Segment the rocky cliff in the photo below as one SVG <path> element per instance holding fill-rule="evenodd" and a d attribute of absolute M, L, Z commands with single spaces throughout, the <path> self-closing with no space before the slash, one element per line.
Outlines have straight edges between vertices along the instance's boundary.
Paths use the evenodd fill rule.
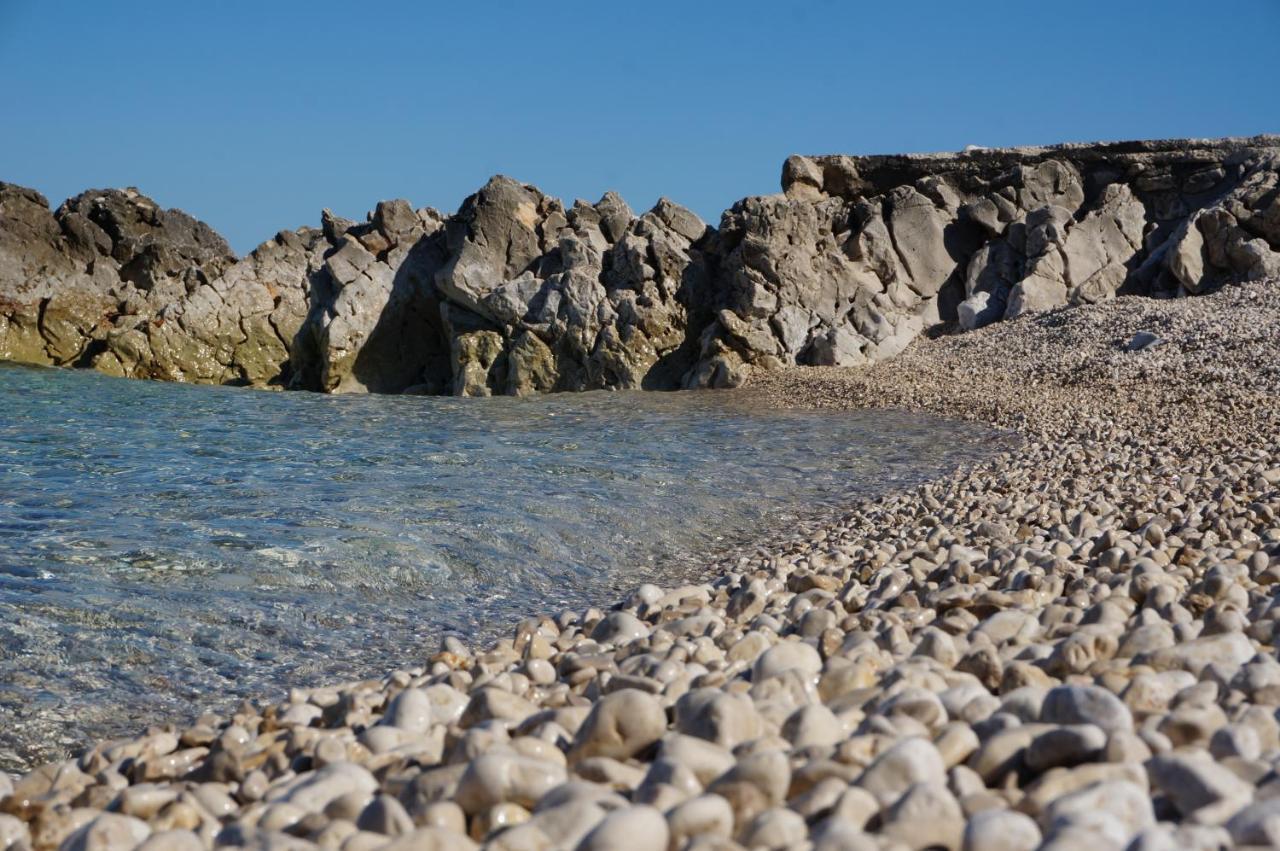
<path fill-rule="evenodd" d="M 496 177 L 449 216 L 400 201 L 381 202 L 362 224 L 323 214 L 321 227 L 283 232 L 239 260 L 213 230 L 179 211 L 164 210 L 134 190 L 87 191 L 53 211 L 35 191 L 0 183 L 0 359 L 86 367 L 125 376 L 347 392 L 518 394 L 564 390 L 735 385 L 749 369 L 796 364 L 854 365 L 893 356 L 920 334 L 950 327 L 968 329 L 1028 313 L 1130 293 L 1158 297 L 1194 294 L 1234 281 L 1280 274 L 1280 136 L 1247 139 L 1162 141 L 1008 149 L 971 149 L 952 155 L 791 157 L 783 167 L 781 195 L 743 199 L 723 214 L 718 230 L 667 199 L 639 217 L 616 195 L 569 206 L 506 177 Z"/>

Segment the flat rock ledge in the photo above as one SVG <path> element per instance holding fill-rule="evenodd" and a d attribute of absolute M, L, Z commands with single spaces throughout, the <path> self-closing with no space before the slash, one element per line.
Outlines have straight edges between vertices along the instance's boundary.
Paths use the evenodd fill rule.
<path fill-rule="evenodd" d="M 743 199 L 724 212 L 716 228 L 667 198 L 638 216 L 614 193 L 569 205 L 508 177 L 494 177 L 452 215 L 385 200 L 359 224 L 324 211 L 319 226 L 281 232 L 241 260 L 209 226 L 131 190 L 88 190 L 52 211 L 39 192 L 0 182 L 0 360 L 92 368 L 118 376 L 338 392 L 492 395 L 614 388 L 731 387 L 751 372 L 803 365 L 857 366 L 894 357 L 920 336 L 955 327 L 970 330 L 1021 315 L 1135 294 L 1159 297 L 1199 294 L 1229 283 L 1280 275 L 1280 136 L 1245 139 L 1155 141 L 968 150 L 956 154 L 790 157 L 782 170 L 782 194 Z"/>
<path fill-rule="evenodd" d="M 779 404 L 832 407 L 896 406 L 983 421 L 1007 429 L 993 461 L 918 488 L 858 503 L 836 522 L 812 525 L 708 568 L 709 581 L 677 588 L 641 587 L 614 607 L 528 618 L 490 648 L 468 647 L 451 638 L 418 665 L 367 681 L 292 690 L 286 699 L 94 746 L 77 758 L 0 780 L 0 849 L 149 849 L 653 849 L 1211 849 L 1280 846 L 1280 665 L 1276 653 L 1280 565 L 1280 281 L 1271 278 L 1189 300 L 1129 298 L 1023 317 L 968 333 L 921 341 L 894 360 L 865 368 L 752 373 L 757 392 Z M 1128 343 L 1145 331 L 1163 342 L 1135 349 Z"/>

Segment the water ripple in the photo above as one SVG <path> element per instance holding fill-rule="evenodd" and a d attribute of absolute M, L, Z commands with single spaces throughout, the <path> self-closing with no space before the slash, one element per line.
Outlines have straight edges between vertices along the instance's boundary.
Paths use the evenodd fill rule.
<path fill-rule="evenodd" d="M 421 661 L 446 631 L 481 639 L 528 613 L 605 602 L 644 580 L 675 581 L 716 550 L 834 502 L 909 484 L 985 453 L 991 434 L 975 427 L 898 414 L 790 412 L 766 409 L 745 393 L 597 393 L 489 400 L 287 394 L 118 380 L 86 372 L 0 366 L 0 767 L 14 769 L 61 754 L 90 738 L 131 732 L 160 717 L 180 718 L 251 695 L 277 695 L 284 686 L 373 674 Z"/>

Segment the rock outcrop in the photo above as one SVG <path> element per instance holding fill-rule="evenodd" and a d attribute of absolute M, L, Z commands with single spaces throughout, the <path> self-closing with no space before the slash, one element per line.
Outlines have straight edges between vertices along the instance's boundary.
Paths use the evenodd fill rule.
<path fill-rule="evenodd" d="M 495 177 L 451 216 L 398 201 L 381 202 L 362 224 L 324 213 L 320 227 L 281 233 L 240 261 L 210 228 L 179 211 L 164 210 L 134 189 L 85 192 L 53 211 L 37 192 L 0 183 L 0 359 L 88 367 L 123 376 L 348 392 L 490 395 L 593 389 L 736 385 L 748 371 L 793 364 L 855 365 L 894 356 L 920 335 L 949 327 L 971 329 L 1002 319 L 1128 293 L 1168 298 L 1280 272 L 1280 136 L 1000 149 L 971 149 L 952 155 L 790 157 L 783 168 L 781 195 L 746 198 L 725 212 L 717 229 L 666 198 L 639 217 L 615 194 L 569 206 L 509 178 Z"/>
<path fill-rule="evenodd" d="M 135 190 L 95 190 L 80 194 L 51 213 L 44 198 L 32 190 L 0 183 L 0 358 L 30 363 L 92 367 L 110 374 L 181 381 L 266 385 L 282 381 L 292 336 L 306 311 L 305 271 L 315 242 L 305 231 L 282 234 L 240 262 L 213 229 L 180 211 L 165 210 Z"/>
<path fill-rule="evenodd" d="M 720 296 L 731 314 L 719 313 L 719 328 L 709 329 L 704 359 L 719 359 L 726 375 L 748 363 L 856 365 L 894 355 L 921 332 L 953 323 L 966 331 L 1004 318 L 1131 293 L 1162 297 L 1201 292 L 1232 280 L 1257 279 L 1280 270 L 1280 188 L 1280 137 L 1241 140 L 1143 142 L 998 150 L 972 149 L 956 154 L 867 157 L 791 157 L 783 167 L 783 196 L 744 199 L 725 214 L 721 227 Z"/>
<path fill-rule="evenodd" d="M 678 386 L 697 354 L 697 345 L 688 339 L 691 311 L 707 302 L 710 278 L 698 247 L 709 228 L 690 212 L 666 200 L 639 218 L 613 193 L 593 206 L 580 201 L 566 210 L 560 201 L 506 177 L 495 177 L 448 219 L 430 211 L 413 214 L 402 201 L 379 205 L 368 225 L 349 227 L 326 260 L 293 365 L 297 386 L 326 390 L 360 389 L 469 395 L 514 394 L 568 390 Z"/>

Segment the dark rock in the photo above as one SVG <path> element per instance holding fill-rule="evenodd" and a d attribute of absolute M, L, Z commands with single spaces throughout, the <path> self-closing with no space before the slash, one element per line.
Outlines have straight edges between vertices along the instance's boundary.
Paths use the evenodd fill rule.
<path fill-rule="evenodd" d="M 1132 336 L 1125 346 L 1125 350 L 1129 352 L 1134 352 L 1158 346 L 1166 343 L 1160 336 L 1148 331 L 1139 331 Z"/>

